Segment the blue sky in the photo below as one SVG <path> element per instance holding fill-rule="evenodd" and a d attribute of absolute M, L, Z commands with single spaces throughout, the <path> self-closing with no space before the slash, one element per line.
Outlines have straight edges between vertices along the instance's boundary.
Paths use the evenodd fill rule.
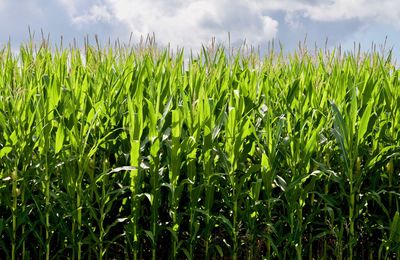
<path fill-rule="evenodd" d="M 388 37 L 387 46 L 393 47 L 395 56 L 399 58 L 400 28 L 400 1 L 396 0 L 296 0 L 178 0 L 155 0 L 151 1 L 139 0 L 89 0 L 85 1 L 73 0 L 0 0 L 0 42 L 2 46 L 10 40 L 14 49 L 28 40 L 28 26 L 39 37 L 41 30 L 50 35 L 53 43 L 57 43 L 62 35 L 65 42 L 70 42 L 75 38 L 81 43 L 85 35 L 93 36 L 97 34 L 101 41 L 105 42 L 109 39 L 127 41 L 132 32 L 134 42 L 139 42 L 140 36 L 154 33 L 158 44 L 163 46 L 169 43 L 174 47 L 178 46 L 196 50 L 203 44 L 208 44 L 213 36 L 219 42 L 227 43 L 229 31 L 232 45 L 239 45 L 245 40 L 252 45 L 265 47 L 270 40 L 280 41 L 288 52 L 295 49 L 299 41 L 303 41 L 307 34 L 307 43 L 311 48 L 316 44 L 323 48 L 327 38 L 329 47 L 341 45 L 344 49 L 352 49 L 354 42 L 360 43 L 363 49 L 368 50 L 373 42 L 379 45 Z"/>

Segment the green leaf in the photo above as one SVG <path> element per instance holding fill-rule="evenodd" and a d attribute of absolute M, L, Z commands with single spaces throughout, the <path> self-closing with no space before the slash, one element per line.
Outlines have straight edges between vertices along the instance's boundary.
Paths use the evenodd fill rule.
<path fill-rule="evenodd" d="M 297 78 L 289 88 L 289 90 L 286 99 L 286 104 L 287 104 L 289 108 L 291 108 L 293 104 L 293 102 L 296 96 L 298 96 L 299 89 L 300 85 L 300 80 L 298 79 Z"/>
<path fill-rule="evenodd" d="M 274 181 L 275 185 L 281 188 L 282 191 L 286 191 L 287 187 L 287 183 L 286 182 L 281 176 L 277 175 Z"/>
<path fill-rule="evenodd" d="M 221 247 L 222 246 L 216 245 L 215 244 L 215 248 L 216 248 L 218 253 L 220 257 L 223 257 L 224 256 L 223 251 Z"/>
<path fill-rule="evenodd" d="M 373 102 L 369 102 L 362 116 L 359 124 L 358 133 L 358 138 L 359 142 L 363 142 L 361 141 L 364 140 L 365 137 L 364 136 L 367 131 L 368 127 L 368 125 L 371 115 L 372 108 L 373 106 Z"/>
<path fill-rule="evenodd" d="M 145 234 L 150 238 L 152 244 L 155 245 L 155 241 L 154 236 L 152 232 L 148 230 L 144 230 Z"/>
<path fill-rule="evenodd" d="M 229 230 L 231 232 L 233 232 L 233 226 L 231 222 L 223 215 L 219 215 L 218 218 Z"/>
<path fill-rule="evenodd" d="M 1 149 L 0 150 L 0 159 L 1 159 L 5 156 L 7 155 L 13 150 L 11 146 L 6 146 Z"/>
<path fill-rule="evenodd" d="M 389 238 L 391 242 L 396 243 L 400 243 L 400 216 L 398 211 L 396 211 L 395 215 L 393 218 L 392 222 L 390 226 L 390 234 Z"/>
<path fill-rule="evenodd" d="M 349 150 L 348 151 L 349 145 L 348 141 L 349 135 L 349 130 L 348 130 L 342 115 L 334 102 L 331 102 L 331 105 L 334 116 L 334 126 L 333 133 L 339 145 L 339 147 L 342 153 L 342 158 L 345 164 L 347 171 L 350 167 Z"/>
<path fill-rule="evenodd" d="M 64 142 L 65 135 L 64 132 L 64 128 L 63 124 L 59 124 L 58 128 L 57 128 L 55 144 L 55 153 L 59 153 L 61 150 L 63 146 Z"/>

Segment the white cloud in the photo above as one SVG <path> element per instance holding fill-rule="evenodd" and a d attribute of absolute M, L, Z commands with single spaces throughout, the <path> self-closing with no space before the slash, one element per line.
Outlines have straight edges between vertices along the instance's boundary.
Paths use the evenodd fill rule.
<path fill-rule="evenodd" d="M 262 45 L 276 37 L 290 50 L 295 48 L 299 40 L 303 40 L 306 34 L 312 46 L 314 42 L 323 43 L 327 37 L 334 45 L 343 42 L 351 42 L 356 39 L 362 39 L 369 46 L 371 39 L 381 41 L 380 36 L 391 33 L 395 43 L 400 41 L 396 32 L 400 30 L 400 1 L 394 0 L 264 0 L 156 0 L 149 1 L 137 0 L 58 0 L 54 1 L 42 0 L 0 0 L 0 43 L 6 43 L 9 36 L 16 45 L 28 39 L 28 26 L 39 35 L 41 29 L 57 40 L 61 34 L 66 42 L 76 38 L 82 42 L 83 36 L 98 34 L 101 40 L 116 39 L 127 40 L 132 31 L 136 43 L 143 36 L 154 33 L 158 44 L 164 46 L 169 43 L 173 46 L 197 49 L 215 37 L 218 42 L 227 43 L 229 31 L 232 45 L 237 46 L 245 41 L 253 45 Z"/>
<path fill-rule="evenodd" d="M 302 19 L 301 15 L 297 12 L 296 12 L 291 11 L 287 12 L 284 18 L 285 22 L 288 24 L 290 28 L 294 30 L 301 29 L 303 28 L 303 25 L 301 21 Z"/>
<path fill-rule="evenodd" d="M 278 31 L 278 25 L 279 25 L 278 21 L 275 20 L 268 16 L 264 16 L 262 17 L 263 21 L 263 30 L 266 37 L 264 40 L 269 40 L 275 37 Z M 262 40 L 264 39 L 260 39 Z"/>
<path fill-rule="evenodd" d="M 329 22 L 341 20 L 358 19 L 367 23 L 383 22 L 385 23 L 394 24 L 400 27 L 400 1 L 394 0 L 382 0 L 378 1 L 374 0 L 331 0 L 327 1 L 323 0 L 302 0 L 298 1 L 294 0 L 276 0 L 268 2 L 257 0 L 265 10 L 282 11 L 289 13 L 293 13 L 295 12 L 305 17 L 315 21 L 325 22 Z"/>
<path fill-rule="evenodd" d="M 113 18 L 113 16 L 110 11 L 106 5 L 96 5 L 98 4 L 91 6 L 88 12 L 82 15 L 73 16 L 71 21 L 75 24 L 79 25 L 91 23 L 95 23 L 101 21 L 106 22 L 110 22 Z"/>
<path fill-rule="evenodd" d="M 99 4 L 99 1 L 91 0 L 79 1 L 81 0 L 57 0 L 64 8 L 64 9 L 68 14 L 71 18 L 78 16 L 80 16 L 88 12 L 89 9 L 94 6 Z"/>
<path fill-rule="evenodd" d="M 244 40 L 245 38 L 250 42 L 257 44 L 263 41 L 265 42 L 275 37 L 278 29 L 278 22 L 269 16 L 263 15 L 257 4 L 253 1 L 221 1 L 205 0 L 201 1 L 197 0 L 185 1 L 155 1 L 149 2 L 134 0 L 106 0 L 116 18 L 121 22 L 127 24 L 136 38 L 150 33 L 155 33 L 158 42 L 165 44 L 169 43 L 173 46 L 177 45 L 192 48 L 197 48 L 208 41 L 215 36 L 217 40 L 226 40 L 229 31 L 233 41 Z"/>

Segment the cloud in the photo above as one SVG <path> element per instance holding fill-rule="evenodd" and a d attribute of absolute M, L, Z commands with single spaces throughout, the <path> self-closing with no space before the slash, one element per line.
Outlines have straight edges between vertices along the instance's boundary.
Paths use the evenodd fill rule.
<path fill-rule="evenodd" d="M 379 38 L 386 33 L 391 34 L 394 42 L 400 40 L 396 32 L 400 31 L 400 3 L 396 0 L 281 0 L 154 0 L 150 1 L 128 0 L 50 0 L 0 0 L 0 42 L 5 44 L 10 36 L 13 43 L 19 44 L 28 40 L 28 26 L 38 34 L 42 28 L 45 33 L 50 33 L 52 39 L 58 40 L 61 34 L 67 43 L 76 38 L 82 42 L 83 37 L 98 34 L 101 41 L 105 42 L 109 39 L 119 39 L 126 42 L 132 32 L 134 41 L 138 42 L 141 36 L 154 33 L 158 44 L 165 47 L 169 42 L 172 47 L 179 46 L 188 49 L 199 49 L 202 44 L 208 44 L 213 36 L 218 42 L 227 43 L 229 33 L 232 46 L 241 45 L 245 41 L 253 45 L 265 46 L 270 39 L 279 39 L 287 49 L 292 50 L 304 39 L 306 34 L 311 46 L 315 42 L 323 46 L 326 38 L 334 44 L 360 39 L 367 42 L 374 40 L 374 35 Z M 385 39 L 377 39 L 381 42 Z"/>
<path fill-rule="evenodd" d="M 59 10 L 63 10 L 56 3 L 39 0 L 23 0 L 19 1 L 2 1 L 0 20 L 0 39 L 1 43 L 5 43 L 10 39 L 12 43 L 18 44 L 29 39 L 28 28 L 30 27 L 38 33 L 42 29 L 46 32 L 54 31 L 54 29 L 60 28 L 63 32 L 70 20 Z M 52 11 L 57 9 L 57 12 Z"/>
<path fill-rule="evenodd" d="M 10 41 L 11 44 L 18 47 L 20 43 L 29 41 L 28 27 L 35 35 L 35 40 L 41 40 L 41 31 L 44 31 L 45 36 L 50 35 L 53 44 L 58 44 L 62 35 L 65 43 L 70 43 L 75 39 L 81 44 L 87 35 L 92 36 L 98 34 L 104 43 L 109 38 L 113 39 L 122 38 L 128 39 L 130 34 L 129 29 L 125 24 L 119 23 L 111 13 L 107 7 L 98 1 L 78 1 L 74 0 L 70 1 L 60 0 L 55 1 L 39 0 L 21 0 L 17 1 L 7 0 L 0 0 L 0 46 Z"/>
<path fill-rule="evenodd" d="M 314 21 L 325 22 L 329 22 L 343 20 L 360 19 L 358 20 L 370 23 L 383 22 L 400 26 L 400 2 L 396 0 L 383 0 L 379 1 L 371 0 L 331 0 L 327 1 L 323 0 L 276 0 L 267 2 L 259 0 L 257 0 L 264 10 L 277 11 L 283 11 L 291 14 L 296 13 L 306 18 L 308 18 Z"/>
<path fill-rule="evenodd" d="M 88 12 L 82 15 L 72 16 L 72 21 L 73 23 L 78 25 L 79 26 L 83 24 L 90 24 L 103 21 L 104 22 L 111 22 L 113 18 L 113 16 L 110 11 L 108 7 L 105 5 L 96 5 L 98 4 L 91 6 Z"/>
<path fill-rule="evenodd" d="M 211 0 L 197 1 L 192 0 L 186 1 L 154 1 L 150 2 L 134 0 L 106 0 L 105 3 L 107 3 L 116 19 L 128 26 L 136 38 L 148 34 L 155 33 L 156 37 L 161 44 L 168 44 L 196 48 L 200 47 L 202 43 L 206 43 L 213 37 L 220 41 L 228 39 L 228 32 L 230 32 L 233 42 L 247 40 L 251 42 L 258 43 L 270 40 L 276 36 L 278 29 L 278 22 L 267 15 L 263 15 L 258 6 L 254 1 L 226 1 L 228 0 L 216 1 Z"/>
<path fill-rule="evenodd" d="M 396 0 L 383 0 L 379 1 L 371 0 L 275 0 L 269 1 L 255 0 L 263 11 L 263 13 L 269 15 L 280 22 L 279 30 L 277 37 L 287 49 L 291 50 L 295 49 L 299 42 L 304 40 L 307 34 L 307 44 L 312 47 L 316 44 L 320 47 L 324 47 L 326 38 L 328 41 L 328 47 L 334 47 L 344 43 L 348 46 L 355 41 L 361 41 L 364 46 L 370 46 L 371 42 L 382 43 L 385 39 L 384 35 L 389 35 L 389 42 L 394 43 L 400 40 L 398 33 L 393 34 L 393 31 L 400 31 L 400 2 Z M 376 30 L 377 26 L 382 31 Z"/>
<path fill-rule="evenodd" d="M 63 8 L 72 20 L 75 16 L 79 16 L 86 12 L 85 11 L 98 4 L 98 1 L 92 0 L 78 1 L 80 0 L 57 0 L 58 3 L 63 6 Z"/>

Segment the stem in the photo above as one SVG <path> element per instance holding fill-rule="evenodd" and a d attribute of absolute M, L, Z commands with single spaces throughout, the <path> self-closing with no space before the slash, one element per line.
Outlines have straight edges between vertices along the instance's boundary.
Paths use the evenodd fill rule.
<path fill-rule="evenodd" d="M 81 228 L 82 213 L 81 208 L 81 185 L 79 181 L 77 192 L 77 200 L 76 204 L 77 208 L 77 230 L 78 234 L 80 234 Z M 81 241 L 78 241 L 78 258 L 76 259 L 80 260 L 81 258 Z"/>
<path fill-rule="evenodd" d="M 267 223 L 270 224 L 271 224 L 271 203 L 269 201 L 270 197 L 271 199 L 271 194 L 269 194 L 268 201 L 267 219 Z M 266 244 L 267 250 L 266 248 L 267 252 L 267 259 L 271 259 L 271 242 L 269 238 L 267 240 L 267 246 Z M 269 234 L 269 231 L 268 232 Z"/>
<path fill-rule="evenodd" d="M 350 234 L 349 241 L 350 239 L 349 248 L 349 259 L 353 259 L 353 250 L 354 232 L 354 213 L 353 215 L 354 207 L 354 200 L 355 202 L 354 194 L 352 194 L 350 198 L 350 204 L 351 204 L 349 209 L 351 212 L 349 216 L 350 218 Z"/>
<path fill-rule="evenodd" d="M 196 230 L 195 225 L 197 198 L 195 195 L 193 189 L 195 185 L 194 185 L 196 178 L 196 150 L 197 152 L 196 146 L 188 146 L 186 153 L 187 153 L 186 157 L 187 165 L 187 171 L 189 182 L 188 186 L 189 194 L 189 209 L 190 213 L 189 224 L 189 232 L 190 236 L 189 243 L 188 248 L 189 246 L 189 259 L 193 259 L 193 255 L 194 247 L 196 239 Z M 195 136 L 194 139 L 197 140 L 197 136 Z"/>
<path fill-rule="evenodd" d="M 99 259 L 102 260 L 105 253 L 104 244 L 104 239 L 105 235 L 104 228 L 105 210 L 106 204 L 107 199 L 106 192 L 107 187 L 106 186 L 108 182 L 108 177 L 109 176 L 105 175 L 102 182 L 102 194 L 101 199 L 100 214 L 99 233 L 100 231 L 99 240 L 100 244 L 99 247 L 99 251 L 100 251 L 99 255 Z M 103 164 L 103 172 L 107 171 L 109 167 L 109 163 L 107 159 L 106 159 Z"/>
<path fill-rule="evenodd" d="M 138 232 L 137 228 L 138 218 L 138 213 L 137 215 L 138 209 L 137 202 L 135 198 L 132 198 L 132 216 L 133 230 L 133 234 L 134 242 L 133 240 L 134 245 L 133 252 L 134 256 L 134 260 L 137 260 L 138 258 Z"/>
<path fill-rule="evenodd" d="M 75 241 L 76 225 L 76 221 L 74 218 L 72 221 L 71 231 L 72 237 L 71 235 L 72 239 L 72 245 L 75 245 Z M 72 259 L 74 260 L 75 258 L 75 246 L 73 246 L 73 247 L 72 251 L 73 249 Z M 67 244 L 64 245 L 67 246 Z"/>
<path fill-rule="evenodd" d="M 312 241 L 313 231 L 313 226 L 311 225 L 310 229 L 309 240 L 310 244 L 309 245 L 309 260 L 312 260 L 313 245 Z M 313 207 L 315 195 L 313 192 L 311 195 L 311 202 L 310 200 L 311 209 Z"/>
<path fill-rule="evenodd" d="M 177 187 L 178 189 L 178 183 L 180 171 L 180 163 L 181 165 L 180 156 L 180 145 L 181 129 L 181 125 L 180 110 L 172 110 L 172 131 L 171 164 L 170 180 L 171 184 L 171 200 L 172 222 L 172 232 L 176 232 L 178 234 L 179 229 L 179 225 L 177 222 L 177 218 L 179 202 L 179 198 L 176 192 Z M 174 236 L 172 243 L 172 258 L 175 259 L 177 254 L 177 246 L 178 242 Z"/>
<path fill-rule="evenodd" d="M 350 260 L 353 259 L 353 251 L 354 231 L 354 213 L 355 197 L 353 183 L 353 172 L 351 168 L 349 171 L 349 186 L 350 192 L 349 215 L 350 226 L 349 233 L 349 258 Z"/>
<path fill-rule="evenodd" d="M 154 143 L 151 149 L 151 153 L 153 154 L 152 159 L 153 164 L 154 164 L 151 172 L 153 200 L 152 199 L 151 218 L 151 230 L 153 235 L 152 248 L 152 259 L 155 260 L 157 259 L 157 247 L 158 231 L 158 227 L 157 223 L 158 219 L 159 201 L 159 190 L 160 188 L 158 184 L 159 182 L 159 178 L 158 174 L 159 164 L 158 154 L 159 144 L 158 139 L 155 144 Z"/>
<path fill-rule="evenodd" d="M 255 231 L 254 224 L 254 221 L 252 221 L 253 223 L 250 225 L 252 225 L 251 230 L 252 230 L 252 234 L 250 235 L 250 240 L 252 244 L 250 247 L 248 255 L 248 259 L 251 259 L 254 254 L 254 250 L 256 242 L 254 237 L 256 236 L 253 235 Z"/>
<path fill-rule="evenodd" d="M 82 201 L 81 203 L 82 195 L 82 184 L 84 169 L 83 165 L 84 161 L 84 158 L 81 158 L 78 163 L 78 176 L 76 186 L 77 184 L 77 196 L 76 201 L 77 215 L 77 234 L 79 237 L 81 233 L 82 221 Z M 82 251 L 81 249 L 82 243 L 82 241 L 78 240 L 78 254 L 77 259 L 80 260 Z"/>
<path fill-rule="evenodd" d="M 157 224 L 158 216 L 158 208 L 155 204 L 158 199 L 157 192 L 155 188 L 156 186 L 153 186 L 153 197 L 152 218 L 152 233 L 154 237 L 154 240 L 152 244 L 152 259 L 155 260 L 157 259 L 157 235 L 156 235 L 158 232 Z M 156 181 L 154 181 L 153 184 L 154 185 L 156 184 Z M 156 175 L 155 173 L 152 174 Z M 153 177 L 154 179 L 156 178 L 154 177 Z"/>
<path fill-rule="evenodd" d="M 212 226 L 210 227 L 212 207 L 213 203 L 214 195 L 214 186 L 211 185 L 210 176 L 208 176 L 206 180 L 206 184 L 205 188 L 207 191 L 205 197 L 206 195 L 205 206 L 206 213 L 205 222 L 205 230 L 206 228 L 205 237 L 205 259 L 209 259 L 210 258 L 209 251 L 210 246 L 209 245 L 212 235 L 210 231 L 211 231 L 213 227 Z"/>
<path fill-rule="evenodd" d="M 48 163 L 47 152 L 45 155 L 45 211 L 46 209 L 45 216 L 46 242 L 46 260 L 50 260 L 50 234 L 49 230 L 50 224 L 50 212 L 49 214 L 50 206 L 50 179 L 48 169 Z M 49 139 L 46 139 L 46 147 L 47 145 L 47 140 Z"/>
<path fill-rule="evenodd" d="M 12 212 L 12 224 L 13 228 L 12 239 L 12 260 L 15 260 L 16 250 L 16 240 L 17 234 L 16 236 L 17 226 L 17 217 L 16 213 L 17 209 L 17 195 L 18 197 L 17 182 L 18 177 L 17 175 L 17 171 L 16 168 L 12 174 L 12 181 L 13 179 L 12 188 L 13 201 Z"/>
<path fill-rule="evenodd" d="M 171 191 L 172 205 L 172 224 L 173 232 L 177 232 L 175 230 L 176 219 L 177 211 L 177 207 L 175 201 L 176 200 L 175 195 L 175 187 L 172 187 Z M 172 245 L 172 259 L 174 259 L 176 258 L 177 250 L 177 242 L 175 238 L 173 236 Z"/>
<path fill-rule="evenodd" d="M 50 198 L 50 182 L 47 171 L 47 166 L 46 169 L 45 183 L 46 187 L 46 197 L 45 201 L 46 209 L 45 219 L 46 223 L 46 260 L 49 260 L 50 258 L 50 236 L 49 232 L 50 222 L 49 217 L 50 201 L 49 196 Z"/>
<path fill-rule="evenodd" d="M 206 231 L 205 238 L 205 259 L 209 259 L 210 258 L 209 251 L 209 241 L 211 237 L 210 234 L 210 229 L 211 231 L 210 224 L 210 220 L 211 220 L 210 216 L 212 207 L 213 199 L 213 192 L 214 192 L 213 188 L 214 188 L 210 183 L 210 177 L 208 176 L 206 180 L 205 190 L 206 189 L 207 189 L 205 201 L 205 209 L 206 213 L 205 220 L 205 228 L 207 232 Z M 211 169 L 211 168 L 208 162 L 206 168 L 207 169 Z"/>
<path fill-rule="evenodd" d="M 139 192 L 140 185 L 139 174 L 139 169 L 140 147 L 140 140 L 136 139 L 137 140 L 131 140 L 131 165 L 138 168 L 131 172 L 130 178 L 131 180 L 130 187 L 132 195 L 131 202 L 131 222 L 133 226 L 133 250 L 134 260 L 138 259 L 139 244 L 138 233 L 138 224 L 139 204 L 136 196 Z"/>
<path fill-rule="evenodd" d="M 233 245 L 233 260 L 235 260 L 237 259 L 238 239 L 236 227 L 237 221 L 237 200 L 236 195 L 234 190 L 234 197 L 233 220 L 233 240 L 234 238 Z"/>
<path fill-rule="evenodd" d="M 21 192 L 21 200 L 20 205 L 21 203 L 21 208 L 22 212 L 24 212 L 26 208 L 25 207 L 25 193 L 23 192 Z M 26 254 L 26 240 L 24 239 L 22 243 L 22 256 L 25 256 Z M 21 228 L 22 235 L 23 234 L 25 234 L 25 224 L 23 224 Z M 22 188 L 20 189 L 25 191 L 26 185 L 25 181 Z M 25 171 L 27 170 L 25 169 L 24 169 Z"/>
<path fill-rule="evenodd" d="M 300 233 L 298 240 L 298 245 L 296 246 L 297 258 L 300 260 L 302 259 L 302 238 Z M 301 229 L 302 227 L 302 211 L 301 202 L 299 201 L 298 214 L 297 213 L 298 219 L 298 224 L 297 229 Z"/>
<path fill-rule="evenodd" d="M 386 166 L 386 170 L 388 175 L 388 186 L 389 190 L 391 190 L 393 181 L 392 182 L 393 178 L 394 168 L 393 169 L 394 162 L 393 158 L 390 158 L 390 159 Z M 389 193 L 389 209 L 391 208 L 392 204 L 392 193 Z"/>
<path fill-rule="evenodd" d="M 210 258 L 209 253 L 209 239 L 210 238 L 206 237 L 205 246 L 206 257 L 204 258 L 208 260 Z M 206 223 L 208 224 L 208 220 Z"/>

